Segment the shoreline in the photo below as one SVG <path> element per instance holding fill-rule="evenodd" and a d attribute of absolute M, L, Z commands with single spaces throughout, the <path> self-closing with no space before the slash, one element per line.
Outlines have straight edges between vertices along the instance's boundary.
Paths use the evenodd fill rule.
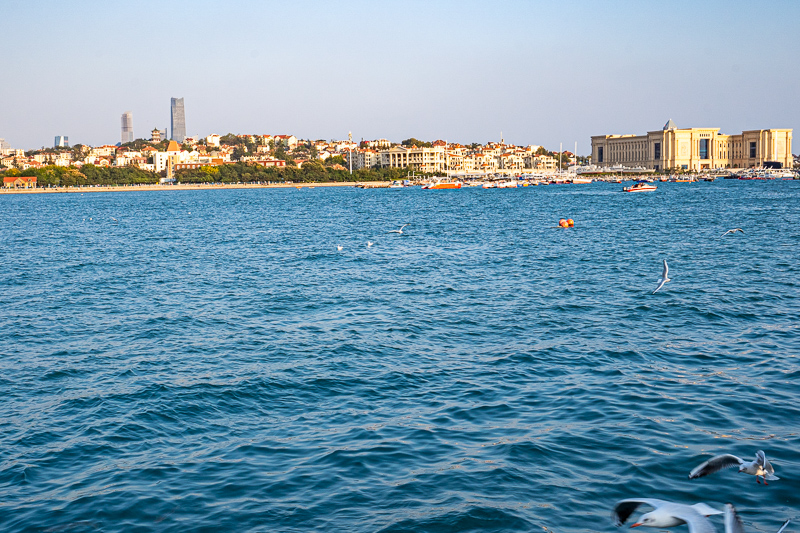
<path fill-rule="evenodd" d="M 240 184 L 181 184 L 175 185 L 155 184 L 109 186 L 41 187 L 25 189 L 0 189 L 0 194 L 43 194 L 66 193 L 109 192 L 171 191 L 186 190 L 207 190 L 240 189 L 283 188 L 343 187 L 365 186 L 370 187 L 388 187 L 391 181 L 378 181 L 374 182 L 331 182 L 309 183 L 286 183 L 260 184 L 256 183 Z"/>

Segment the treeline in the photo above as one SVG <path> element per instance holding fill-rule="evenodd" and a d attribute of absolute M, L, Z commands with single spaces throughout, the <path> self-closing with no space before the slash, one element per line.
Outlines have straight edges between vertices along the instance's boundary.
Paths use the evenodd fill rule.
<path fill-rule="evenodd" d="M 295 166 L 279 167 L 264 167 L 250 163 L 237 163 L 182 170 L 175 172 L 176 181 L 180 183 L 222 183 L 291 182 L 296 183 L 388 181 L 405 179 L 408 173 L 406 169 L 391 168 L 354 170 L 352 176 L 349 171 L 323 165 L 318 161 L 310 161 L 303 164 L 301 168 Z M 26 170 L 9 169 L 4 172 L 0 172 L 0 176 L 36 176 L 38 187 L 153 184 L 157 184 L 163 175 L 133 167 L 100 167 L 92 165 L 84 165 L 80 168 L 55 166 L 51 165 L 36 169 L 31 168 Z"/>
<path fill-rule="evenodd" d="M 263 167 L 258 165 L 246 163 L 238 163 L 181 170 L 175 173 L 176 180 L 181 183 L 224 183 L 285 182 L 302 183 L 325 182 L 352 182 L 400 180 L 406 178 L 408 170 L 392 168 L 354 170 L 352 176 L 349 171 L 326 166 L 317 161 L 304 162 L 301 168 L 293 166 L 281 167 Z"/>
<path fill-rule="evenodd" d="M 100 167 L 86 164 L 79 168 L 73 167 L 64 167 L 51 165 L 36 169 L 31 168 L 21 171 L 14 169 L 8 169 L 1 175 L 6 176 L 37 176 L 37 187 L 61 186 L 119 185 L 152 184 L 158 183 L 161 176 L 156 173 L 139 169 L 135 167 Z"/>

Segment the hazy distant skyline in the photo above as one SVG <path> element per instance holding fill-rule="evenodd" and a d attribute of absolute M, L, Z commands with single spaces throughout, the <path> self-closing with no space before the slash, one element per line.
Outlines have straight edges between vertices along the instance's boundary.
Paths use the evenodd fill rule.
<path fill-rule="evenodd" d="M 510 1 L 494 3 L 467 1 L 342 2 L 196 1 L 122 3 L 78 0 L 74 2 L 4 0 L 3 88 L 0 100 L 0 135 L 11 147 L 28 149 L 51 146 L 55 135 L 69 136 L 71 144 L 115 144 L 120 139 L 120 114 L 132 111 L 138 138 L 170 125 L 170 97 L 185 98 L 187 136 L 216 133 L 291 134 L 301 138 L 344 140 L 351 131 L 355 140 L 386 137 L 395 143 L 410 137 L 463 143 L 497 141 L 502 133 L 506 142 L 572 150 L 577 140 L 579 155 L 589 153 L 591 135 L 658 130 L 671 117 L 679 127 L 720 127 L 725 134 L 760 128 L 800 128 L 800 110 L 795 101 L 800 75 L 797 64 L 800 46 L 794 27 L 800 18 L 800 1 L 782 0 L 762 3 L 741 1 L 671 2 L 574 0 L 563 2 Z"/>

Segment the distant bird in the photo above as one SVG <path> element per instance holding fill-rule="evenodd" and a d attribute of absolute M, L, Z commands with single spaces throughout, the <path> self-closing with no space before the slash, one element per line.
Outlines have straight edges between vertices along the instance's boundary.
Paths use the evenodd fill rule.
<path fill-rule="evenodd" d="M 374 243 L 370 241 L 369 242 L 368 240 L 367 245 L 368 248 L 372 246 Z"/>
<path fill-rule="evenodd" d="M 738 232 L 736 231 L 744 233 L 743 229 L 739 228 L 733 228 L 735 229 L 731 229 L 722 234 L 721 236 L 724 236 L 728 234 L 732 234 Z"/>
<path fill-rule="evenodd" d="M 729 467 L 738 466 L 738 472 L 756 476 L 757 483 L 761 483 L 759 480 L 759 476 L 764 479 L 764 484 L 768 485 L 767 480 L 773 481 L 780 479 L 774 473 L 774 468 L 766 458 L 765 454 L 761 449 L 755 453 L 756 460 L 748 462 L 734 455 L 728 454 L 718 455 L 704 462 L 692 470 L 689 475 L 689 479 L 694 479 L 708 475 Z"/>
<path fill-rule="evenodd" d="M 677 503 L 656 499 L 640 498 L 642 499 L 628 499 L 619 501 L 615 506 L 613 513 L 615 525 L 622 526 L 635 510 L 642 504 L 650 506 L 655 510 L 643 514 L 630 528 L 641 526 L 659 528 L 668 528 L 684 524 L 688 525 L 690 533 L 712 533 L 716 531 L 706 516 L 724 513 L 703 503 L 691 505 Z"/>
<path fill-rule="evenodd" d="M 110 217 L 112 221 L 117 222 L 117 219 L 113 217 Z"/>
<path fill-rule="evenodd" d="M 396 230 L 392 230 L 387 233 L 394 233 L 403 234 L 403 228 L 404 228 L 410 224 L 405 224 L 401 226 L 400 229 Z"/>
<path fill-rule="evenodd" d="M 341 245 L 337 245 L 337 249 L 338 251 L 342 251 L 343 250 L 343 246 Z"/>
<path fill-rule="evenodd" d="M 668 273 L 669 271 L 666 259 L 663 259 L 663 271 L 660 279 L 659 280 L 659 284 L 652 294 L 654 294 L 663 287 L 665 283 L 671 281 L 668 277 Z"/>

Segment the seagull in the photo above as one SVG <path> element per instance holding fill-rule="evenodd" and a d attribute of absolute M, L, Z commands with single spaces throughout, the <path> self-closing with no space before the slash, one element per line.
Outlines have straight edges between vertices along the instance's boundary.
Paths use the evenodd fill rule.
<path fill-rule="evenodd" d="M 725 506 L 724 524 L 725 530 L 724 528 L 725 533 L 743 533 L 745 532 L 743 524 L 734 506 L 727 502 Z M 792 519 L 787 519 L 780 528 L 777 533 L 782 533 Z"/>
<path fill-rule="evenodd" d="M 736 233 L 737 231 L 740 232 L 744 233 L 743 229 L 739 228 L 733 228 L 735 229 L 731 229 L 722 234 L 721 236 L 724 236 L 728 234 Z"/>
<path fill-rule="evenodd" d="M 337 249 L 338 251 L 342 251 L 343 250 L 343 246 L 341 245 L 337 245 Z"/>
<path fill-rule="evenodd" d="M 658 290 L 662 288 L 665 283 L 671 281 L 668 277 L 668 271 L 669 271 L 666 259 L 663 259 L 663 270 L 661 278 L 659 280 L 659 284 L 652 294 L 655 294 Z"/>
<path fill-rule="evenodd" d="M 689 479 L 695 479 L 718 471 L 729 467 L 738 466 L 739 473 L 744 473 L 756 476 L 756 480 L 760 485 L 759 476 L 764 479 L 764 484 L 768 486 L 767 479 L 772 481 L 780 479 L 774 473 L 774 469 L 770 463 L 766 458 L 765 454 L 762 450 L 758 450 L 755 455 L 756 461 L 746 461 L 734 455 L 728 454 L 718 455 L 704 462 L 692 470 L 689 475 Z"/>
<path fill-rule="evenodd" d="M 367 244 L 368 249 L 370 247 L 375 243 L 368 241 Z"/>
<path fill-rule="evenodd" d="M 117 219 L 113 217 L 110 217 L 111 219 L 112 220 L 116 222 L 117 222 Z"/>
<path fill-rule="evenodd" d="M 403 228 L 409 225 L 410 224 L 404 224 L 397 230 L 392 230 L 388 232 L 390 233 L 394 233 L 403 234 Z"/>
<path fill-rule="evenodd" d="M 630 528 L 642 526 L 658 528 L 667 528 L 684 524 L 688 525 L 690 533 L 712 533 L 716 531 L 706 516 L 724 513 L 703 503 L 688 505 L 656 499 L 640 498 L 642 499 L 628 499 L 619 501 L 615 506 L 613 514 L 615 525 L 622 526 L 634 511 L 642 504 L 651 506 L 655 509 L 640 516 L 637 522 L 631 525 Z"/>

